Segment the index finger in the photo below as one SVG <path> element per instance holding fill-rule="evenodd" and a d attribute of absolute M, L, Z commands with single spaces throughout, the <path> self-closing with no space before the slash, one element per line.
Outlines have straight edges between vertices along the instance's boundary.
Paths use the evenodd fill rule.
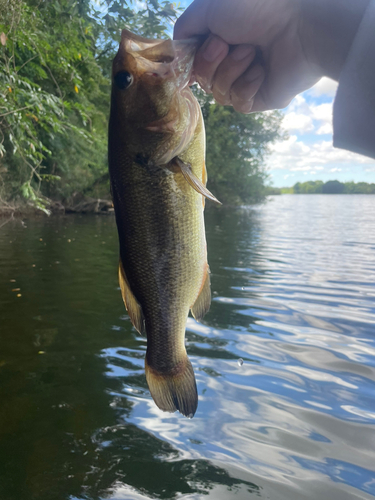
<path fill-rule="evenodd" d="M 175 40 L 182 39 L 186 39 L 196 35 L 208 34 L 210 32 L 207 21 L 207 13 L 209 5 L 209 0 L 195 0 L 183 13 L 177 20 L 174 27 L 174 33 L 173 37 Z"/>

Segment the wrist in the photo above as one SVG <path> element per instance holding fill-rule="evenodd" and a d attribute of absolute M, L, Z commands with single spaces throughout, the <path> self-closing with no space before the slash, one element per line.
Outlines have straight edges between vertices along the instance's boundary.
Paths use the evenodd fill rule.
<path fill-rule="evenodd" d="M 344 65 L 364 14 L 370 0 L 301 0 L 301 37 L 306 55 L 311 63 L 318 66 L 322 73 L 322 76 L 326 76 L 338 81 L 342 69 Z"/>

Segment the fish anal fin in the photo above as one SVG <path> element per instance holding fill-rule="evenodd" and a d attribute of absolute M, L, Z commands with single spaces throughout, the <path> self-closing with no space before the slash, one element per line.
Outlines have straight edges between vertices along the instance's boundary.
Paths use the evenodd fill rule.
<path fill-rule="evenodd" d="M 185 416 L 189 418 L 193 417 L 196 411 L 198 403 L 198 396 L 194 372 L 191 363 L 186 354 L 180 362 L 171 370 L 167 372 L 161 372 L 149 364 L 146 352 L 145 367 L 146 378 L 151 395 L 157 407 L 163 411 L 174 413 L 177 410 Z"/>
<path fill-rule="evenodd" d="M 121 261 L 120 260 L 119 269 L 119 282 L 122 294 L 122 296 L 125 306 L 133 325 L 140 334 L 144 335 L 146 334 L 145 327 L 145 323 L 143 314 L 142 309 L 140 305 L 134 296 L 129 284 Z"/>
<path fill-rule="evenodd" d="M 195 302 L 191 308 L 191 312 L 193 316 L 197 321 L 201 320 L 208 311 L 210 307 L 211 301 L 210 271 L 207 264 L 207 269 L 206 273 L 201 289 L 197 298 Z"/>
<path fill-rule="evenodd" d="M 186 180 L 198 193 L 202 195 L 206 198 L 220 205 L 221 203 L 206 187 L 202 182 L 194 173 L 192 169 L 190 164 L 184 162 L 177 157 L 173 159 L 174 166 L 178 168 L 181 172 Z"/>

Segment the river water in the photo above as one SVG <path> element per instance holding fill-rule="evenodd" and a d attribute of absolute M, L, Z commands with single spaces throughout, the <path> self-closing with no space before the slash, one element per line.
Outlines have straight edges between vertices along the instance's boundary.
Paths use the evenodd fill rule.
<path fill-rule="evenodd" d="M 158 411 L 149 394 L 144 373 L 145 340 L 132 327 L 121 300 L 117 279 L 118 245 L 114 217 L 72 216 L 11 221 L 0 228 L 0 500 L 75 500 L 80 499 L 143 500 L 147 499 L 222 500 L 264 499 L 275 500 L 350 500 L 375 498 L 375 195 L 287 195 L 270 198 L 266 204 L 239 210 L 213 210 L 206 213 L 207 236 L 213 296 L 212 308 L 200 324 L 189 317 L 187 327 L 187 349 L 196 374 L 199 397 L 198 411 L 193 419 Z"/>

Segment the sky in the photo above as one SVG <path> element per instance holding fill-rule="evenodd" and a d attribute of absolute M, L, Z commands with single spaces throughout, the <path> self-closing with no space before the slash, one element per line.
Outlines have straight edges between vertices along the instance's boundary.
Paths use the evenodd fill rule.
<path fill-rule="evenodd" d="M 337 83 L 324 77 L 320 82 L 307 91 L 297 96 L 282 112 L 284 114 L 283 127 L 289 134 L 289 139 L 271 145 L 271 154 L 267 160 L 267 165 L 271 183 L 276 187 L 291 186 L 298 182 L 304 182 L 310 180 L 321 180 L 326 181 L 336 179 L 342 182 L 349 181 L 356 181 L 375 182 L 375 161 L 366 157 L 343 150 L 332 148 L 332 106 L 337 87 Z M 192 0 L 182 0 L 181 7 L 187 7 Z"/>
<path fill-rule="evenodd" d="M 336 179 L 342 182 L 349 181 L 356 181 L 375 182 L 375 161 L 370 158 L 332 147 L 332 106 L 337 87 L 337 83 L 324 77 L 320 82 L 306 92 L 297 96 L 283 112 L 284 116 L 283 127 L 289 134 L 289 139 L 275 144 L 271 147 L 272 152 L 267 162 L 271 182 L 275 187 L 291 186 L 298 182 L 304 182 L 308 180 L 321 180 L 325 181 Z"/>

